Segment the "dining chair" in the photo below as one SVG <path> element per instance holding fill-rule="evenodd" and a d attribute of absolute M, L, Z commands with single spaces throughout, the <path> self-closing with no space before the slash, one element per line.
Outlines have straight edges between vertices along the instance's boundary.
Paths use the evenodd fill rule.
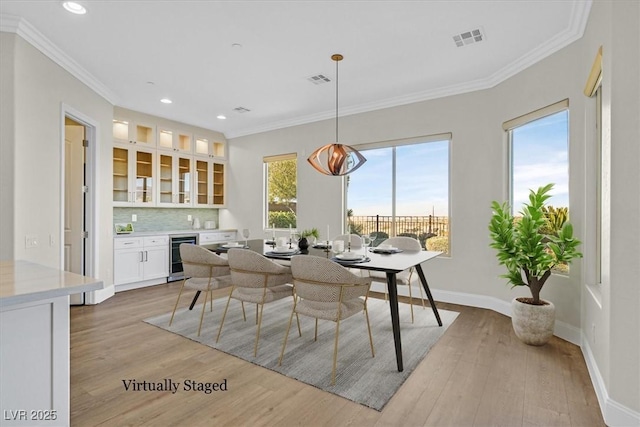
<path fill-rule="evenodd" d="M 204 291 L 205 294 L 198 332 L 198 336 L 200 336 L 201 330 L 207 299 L 210 298 L 210 309 L 212 312 L 213 298 L 213 290 L 231 286 L 230 268 L 227 260 L 203 247 L 194 244 L 184 243 L 179 246 L 180 254 L 184 272 L 184 277 L 181 288 L 170 319 L 169 326 L 171 326 L 181 295 L 185 287 L 199 291 Z"/>
<path fill-rule="evenodd" d="M 317 341 L 318 319 L 330 320 L 336 323 L 331 385 L 335 385 L 340 322 L 360 312 L 364 312 L 367 324 L 372 358 L 375 354 L 367 308 L 368 293 L 371 283 L 371 278 L 356 275 L 337 263 L 325 258 L 307 255 L 298 255 L 291 258 L 291 268 L 293 277 L 294 295 L 294 304 L 287 328 L 279 361 L 280 366 L 282 363 L 290 329 L 294 314 L 315 318 L 315 332 L 314 341 Z"/>
<path fill-rule="evenodd" d="M 422 247 L 419 240 L 406 236 L 390 237 L 379 244 L 383 245 L 387 244 L 404 251 L 421 251 Z M 408 286 L 409 294 L 411 317 L 412 324 L 414 321 L 414 313 L 413 306 L 412 289 L 411 285 L 412 281 L 416 276 L 414 276 L 414 266 L 409 269 L 396 274 L 396 283 L 399 285 L 404 285 Z M 369 275 L 374 281 L 387 283 L 387 278 L 385 273 L 376 271 L 369 271 Z M 419 286 L 421 302 L 424 310 L 425 304 L 421 286 Z M 388 288 L 385 297 L 386 298 L 388 294 Z"/>
<path fill-rule="evenodd" d="M 232 282 L 231 288 L 217 337 L 216 342 L 220 339 L 230 301 L 234 299 L 244 302 L 255 303 L 259 309 L 254 349 L 254 358 L 257 354 L 264 305 L 281 299 L 293 296 L 292 278 L 290 268 L 276 263 L 259 253 L 250 250 L 240 249 L 230 249 L 227 254 Z M 300 328 L 298 321 L 299 334 Z"/>

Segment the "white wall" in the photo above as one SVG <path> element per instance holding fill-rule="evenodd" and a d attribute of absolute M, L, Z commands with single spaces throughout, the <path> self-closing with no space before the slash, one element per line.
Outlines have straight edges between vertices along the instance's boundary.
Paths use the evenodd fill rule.
<path fill-rule="evenodd" d="M 60 238 L 61 234 L 62 166 L 63 154 L 61 141 L 62 105 L 66 105 L 97 123 L 97 146 L 98 170 L 96 194 L 97 200 L 96 226 L 98 247 L 96 276 L 104 281 L 106 285 L 112 283 L 112 248 L 111 155 L 111 141 L 113 106 L 21 38 L 13 34 L 1 33 L 2 46 L 12 46 L 14 51 L 13 59 L 15 70 L 14 79 L 13 136 L 2 134 L 3 154 L 6 147 L 14 150 L 13 176 L 2 174 L 2 198 L 14 191 L 13 211 L 15 215 L 12 221 L 2 220 L 3 254 L 11 248 L 13 258 L 33 261 L 51 267 L 60 267 L 62 254 Z M 25 237 L 28 233 L 39 236 L 39 247 L 25 249 Z M 14 238 L 5 242 L 4 233 L 9 229 L 13 230 Z M 2 115 L 2 127 L 12 125 L 11 120 Z M 53 236 L 53 244 L 49 244 L 49 236 Z M 3 80 L 5 70 L 3 63 Z"/>
<path fill-rule="evenodd" d="M 14 233 L 13 229 L 14 215 L 14 190 L 13 186 L 14 170 L 14 140 L 15 136 L 14 127 L 14 45 L 15 35 L 6 35 L 0 36 L 0 124 L 0 149 L 1 153 L 0 158 L 0 260 L 8 260 L 13 258 L 13 249 Z"/>
<path fill-rule="evenodd" d="M 451 258 L 439 258 L 425 265 L 432 288 L 507 302 L 514 297 L 528 293 L 526 289 L 511 290 L 499 276 L 503 272 L 490 248 L 487 227 L 490 216 L 490 201 L 507 199 L 506 137 L 501 128 L 502 122 L 566 98 L 570 100 L 570 198 L 571 218 L 577 237 L 584 242 L 585 259 L 574 262 L 569 277 L 553 276 L 543 290 L 543 297 L 554 302 L 557 308 L 557 320 L 579 336 L 588 337 L 587 353 L 592 352 L 594 360 L 588 360 L 594 381 L 607 422 L 622 424 L 635 420 L 640 410 L 640 347 L 639 224 L 640 210 L 639 143 L 638 28 L 640 22 L 637 2 L 595 2 L 584 38 L 491 89 L 340 118 L 340 141 L 350 145 L 449 132 L 453 134 L 451 149 Z M 318 227 L 322 231 L 328 222 L 335 231 L 341 221 L 341 179 L 318 174 L 305 161 L 314 148 L 333 140 L 334 120 L 230 139 L 230 195 L 229 211 L 221 213 L 221 222 L 228 227 L 250 227 L 253 234 L 262 232 L 262 210 L 255 210 L 255 200 L 262 200 L 262 156 L 294 152 L 298 153 L 298 215 L 300 228 Z M 597 305 L 586 285 L 593 276 L 594 192 L 594 101 L 584 96 L 582 91 L 597 49 L 602 43 L 605 47 L 605 113 L 610 110 L 611 118 L 602 119 L 611 126 L 610 155 L 604 187 L 605 223 L 603 284 L 597 288 L 601 299 Z M 597 338 L 591 337 L 594 325 Z"/>

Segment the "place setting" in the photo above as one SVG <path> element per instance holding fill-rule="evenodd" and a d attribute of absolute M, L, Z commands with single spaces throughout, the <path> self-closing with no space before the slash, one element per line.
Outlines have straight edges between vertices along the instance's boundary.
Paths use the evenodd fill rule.
<path fill-rule="evenodd" d="M 389 255 L 392 254 L 404 252 L 402 250 L 396 247 L 394 247 L 390 244 L 380 244 L 379 246 L 370 248 L 369 251 L 373 252 L 373 253 Z"/>

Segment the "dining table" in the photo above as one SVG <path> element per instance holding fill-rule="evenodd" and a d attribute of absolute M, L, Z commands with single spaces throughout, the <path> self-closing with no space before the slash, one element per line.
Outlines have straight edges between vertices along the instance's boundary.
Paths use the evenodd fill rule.
<path fill-rule="evenodd" d="M 223 254 L 231 249 L 238 248 L 256 251 L 273 260 L 287 265 L 293 256 L 305 255 L 318 256 L 329 258 L 348 268 L 382 272 L 386 274 L 391 320 L 395 347 L 395 351 L 398 371 L 403 371 L 402 346 L 397 287 L 396 274 L 414 267 L 424 289 L 438 325 L 442 328 L 442 322 L 421 264 L 438 257 L 442 252 L 434 251 L 403 251 L 395 249 L 364 248 L 352 249 L 356 253 L 363 255 L 355 259 L 346 259 L 332 252 L 330 242 L 321 242 L 316 245 L 310 245 L 308 249 L 301 250 L 294 243 L 276 251 L 274 242 L 256 239 L 251 240 L 204 245 L 202 246 L 218 254 Z M 199 296 L 199 290 L 194 297 L 190 307 L 191 310 Z"/>

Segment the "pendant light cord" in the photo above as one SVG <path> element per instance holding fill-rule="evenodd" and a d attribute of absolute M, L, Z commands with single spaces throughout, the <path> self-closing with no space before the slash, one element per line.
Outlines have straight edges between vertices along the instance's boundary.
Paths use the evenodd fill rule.
<path fill-rule="evenodd" d="M 339 94 L 338 90 L 339 86 L 338 69 L 339 59 L 336 59 L 336 110 L 336 143 L 339 143 L 338 136 L 338 94 Z"/>

